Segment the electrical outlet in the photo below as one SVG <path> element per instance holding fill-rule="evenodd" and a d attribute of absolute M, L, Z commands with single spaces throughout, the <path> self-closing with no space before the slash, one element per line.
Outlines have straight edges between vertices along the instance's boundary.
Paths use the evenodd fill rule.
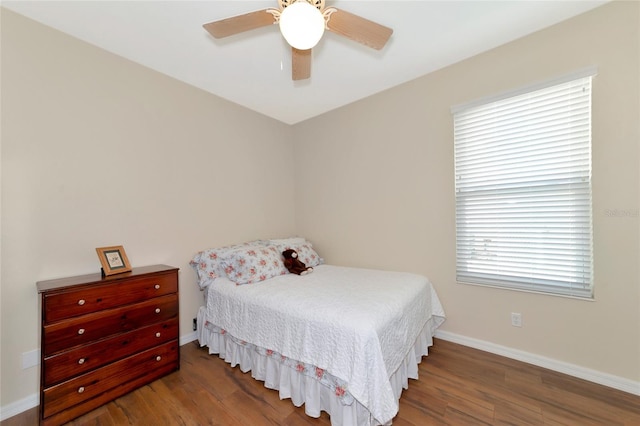
<path fill-rule="evenodd" d="M 512 311 L 511 316 L 511 325 L 515 327 L 522 327 L 522 318 L 521 313 L 513 313 Z"/>

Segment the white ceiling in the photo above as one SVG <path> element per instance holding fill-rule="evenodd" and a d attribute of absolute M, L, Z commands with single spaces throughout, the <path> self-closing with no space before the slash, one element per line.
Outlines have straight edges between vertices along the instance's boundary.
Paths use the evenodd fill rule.
<path fill-rule="evenodd" d="M 116 54 L 288 124 L 294 124 L 423 75 L 600 6 L 609 0 L 592 0 L 430 1 L 371 1 L 327 0 L 327 5 L 353 13 L 392 28 L 394 33 L 382 52 L 374 50 L 327 31 L 313 52 L 312 79 L 295 82 L 291 80 L 290 49 L 274 25 L 220 40 L 214 39 L 201 26 L 205 23 L 248 12 L 277 6 L 277 0 L 247 1 L 2 1 L 2 6 Z"/>

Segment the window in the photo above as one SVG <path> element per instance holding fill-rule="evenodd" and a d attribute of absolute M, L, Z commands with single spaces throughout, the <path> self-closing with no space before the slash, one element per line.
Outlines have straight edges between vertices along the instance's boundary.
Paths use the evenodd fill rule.
<path fill-rule="evenodd" d="M 591 82 L 594 71 L 590 70 L 563 80 L 488 101 L 454 108 L 456 219 L 456 273 L 458 282 L 589 298 L 593 295 L 592 275 L 591 134 Z"/>

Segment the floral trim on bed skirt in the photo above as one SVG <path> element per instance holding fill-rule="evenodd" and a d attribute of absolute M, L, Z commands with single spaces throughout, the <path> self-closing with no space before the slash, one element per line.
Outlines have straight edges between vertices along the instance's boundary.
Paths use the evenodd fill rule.
<path fill-rule="evenodd" d="M 225 330 L 207 321 L 205 321 L 205 327 L 214 333 L 224 335 L 235 343 L 255 352 L 263 356 L 271 358 L 307 377 L 312 378 L 331 390 L 343 405 L 350 405 L 354 402 L 354 398 L 348 391 L 348 383 L 334 376 L 322 369 L 311 364 L 306 363 L 289 358 L 273 350 L 260 347 L 237 338 L 229 333 Z"/>

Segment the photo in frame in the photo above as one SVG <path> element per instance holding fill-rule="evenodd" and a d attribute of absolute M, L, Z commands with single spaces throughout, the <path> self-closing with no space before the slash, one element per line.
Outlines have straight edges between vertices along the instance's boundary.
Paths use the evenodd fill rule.
<path fill-rule="evenodd" d="M 131 271 L 131 267 L 123 246 L 112 246 L 108 247 L 101 247 L 96 249 L 102 268 L 102 275 L 107 276 Z"/>

